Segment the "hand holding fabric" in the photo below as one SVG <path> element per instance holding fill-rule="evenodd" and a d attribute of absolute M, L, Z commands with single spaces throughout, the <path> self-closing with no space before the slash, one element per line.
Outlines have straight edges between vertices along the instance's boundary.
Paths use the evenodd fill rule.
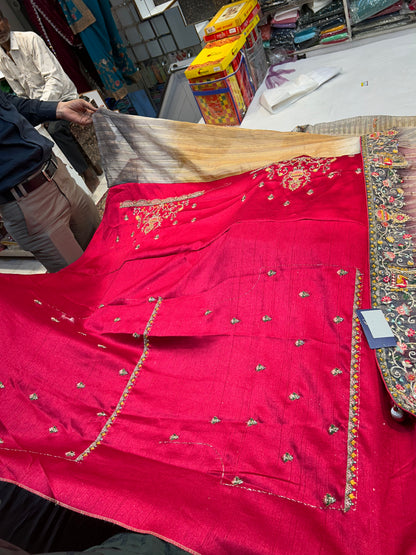
<path fill-rule="evenodd" d="M 92 123 L 92 114 L 98 109 L 90 103 L 82 99 L 75 99 L 67 102 L 59 102 L 57 106 L 56 115 L 57 119 L 63 119 L 82 125 L 86 125 Z"/>

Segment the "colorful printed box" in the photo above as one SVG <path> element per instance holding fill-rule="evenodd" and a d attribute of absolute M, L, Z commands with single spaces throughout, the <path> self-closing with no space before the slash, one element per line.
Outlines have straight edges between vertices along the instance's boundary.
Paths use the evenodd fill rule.
<path fill-rule="evenodd" d="M 185 72 L 204 120 L 207 124 L 222 125 L 239 125 L 244 117 L 248 104 L 252 100 L 253 91 L 245 59 L 241 51 L 245 44 L 245 36 L 239 36 L 208 43 Z"/>

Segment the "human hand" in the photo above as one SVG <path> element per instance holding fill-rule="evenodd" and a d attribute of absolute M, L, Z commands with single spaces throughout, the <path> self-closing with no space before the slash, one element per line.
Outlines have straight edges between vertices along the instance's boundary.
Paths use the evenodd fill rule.
<path fill-rule="evenodd" d="M 92 114 L 98 109 L 90 103 L 82 99 L 75 99 L 69 101 L 59 102 L 57 106 L 56 115 L 57 119 L 64 119 L 78 124 L 85 125 L 92 123 Z"/>

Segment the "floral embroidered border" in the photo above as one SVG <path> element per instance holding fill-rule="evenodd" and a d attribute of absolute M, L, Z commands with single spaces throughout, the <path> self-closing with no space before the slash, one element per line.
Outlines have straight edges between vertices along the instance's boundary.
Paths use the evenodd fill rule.
<path fill-rule="evenodd" d="M 367 194 L 369 221 L 371 290 L 372 307 L 382 309 L 397 340 L 397 346 L 377 349 L 376 355 L 385 384 L 396 405 L 408 412 L 416 415 L 416 339 L 416 300 L 413 293 L 416 283 L 413 236 L 407 229 L 408 223 L 412 219 L 407 208 L 403 180 L 400 175 L 400 169 L 408 167 L 405 159 L 399 154 L 397 129 L 368 135 L 362 138 L 362 148 Z"/>
<path fill-rule="evenodd" d="M 349 416 L 348 425 L 348 450 L 346 481 L 346 485 L 344 503 L 344 513 L 356 505 L 357 495 L 357 481 L 358 447 L 357 442 L 359 422 L 359 382 L 362 334 L 360 332 L 360 325 L 356 310 L 362 308 L 362 275 L 357 269 L 356 276 L 356 283 L 354 305 L 354 312 L 352 324 L 351 357 L 350 382 Z"/>

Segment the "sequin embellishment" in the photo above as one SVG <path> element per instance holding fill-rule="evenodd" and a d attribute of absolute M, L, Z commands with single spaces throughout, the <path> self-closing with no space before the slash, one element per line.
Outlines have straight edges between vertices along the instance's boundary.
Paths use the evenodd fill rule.
<path fill-rule="evenodd" d="M 329 506 L 336 502 L 336 500 L 332 495 L 328 494 L 326 494 L 323 499 L 325 506 Z"/>

